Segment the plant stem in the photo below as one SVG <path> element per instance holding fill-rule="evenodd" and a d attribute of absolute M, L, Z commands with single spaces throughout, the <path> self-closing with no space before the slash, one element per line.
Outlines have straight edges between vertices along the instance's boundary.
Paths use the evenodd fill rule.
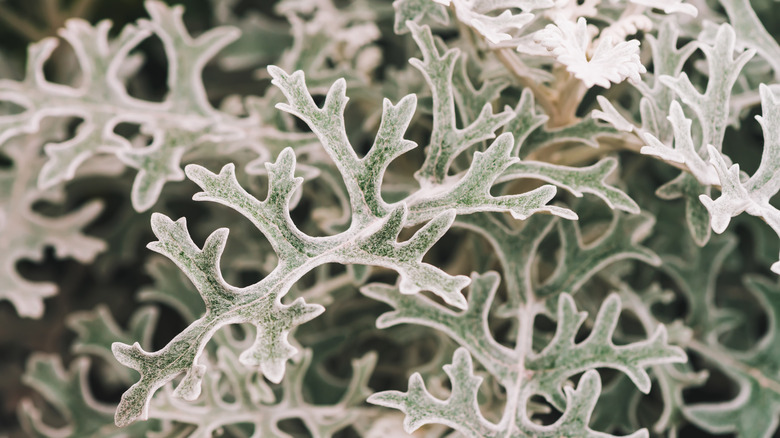
<path fill-rule="evenodd" d="M 733 356 L 703 343 L 693 338 L 688 344 L 687 347 L 696 352 L 722 365 L 738 370 L 754 379 L 762 387 L 773 391 L 780 394 L 780 381 L 774 379 L 768 376 L 758 369 L 742 362 L 738 360 Z"/>

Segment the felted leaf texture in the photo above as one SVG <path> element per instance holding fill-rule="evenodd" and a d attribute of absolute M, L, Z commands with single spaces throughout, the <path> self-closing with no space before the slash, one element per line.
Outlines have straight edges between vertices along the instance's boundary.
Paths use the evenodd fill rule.
<path fill-rule="evenodd" d="M 721 196 L 714 200 L 707 195 L 701 195 L 700 200 L 710 213 L 713 230 L 717 233 L 724 232 L 732 217 L 744 212 L 763 218 L 770 227 L 780 236 L 780 210 L 770 204 L 770 199 L 780 191 L 780 143 L 777 139 L 780 134 L 780 102 L 769 88 L 762 84 L 760 88 L 763 116 L 756 116 L 762 127 L 765 139 L 761 162 L 755 173 L 746 182 L 742 182 L 738 164 L 729 165 L 725 160 L 725 156 L 713 146 L 709 147 L 710 162 L 716 171 L 721 185 Z M 773 271 L 780 274 L 780 262 L 775 262 L 772 266 Z"/>
<path fill-rule="evenodd" d="M 578 313 L 570 295 L 564 294 L 559 298 L 558 325 L 555 335 L 545 349 L 538 354 L 528 350 L 528 344 L 520 338 L 515 349 L 501 345 L 492 338 L 487 322 L 489 310 L 497 289 L 499 276 L 492 272 L 473 276 L 468 310 L 457 314 L 421 295 L 409 296 L 398 295 L 391 286 L 369 285 L 361 289 L 365 295 L 389 303 L 395 309 L 383 315 L 376 321 L 379 328 L 405 323 L 433 327 L 448 334 L 461 346 L 456 352 L 452 364 L 444 367 L 452 386 L 451 397 L 443 401 L 435 398 L 427 391 L 420 375 L 411 375 L 408 392 L 387 391 L 370 396 L 369 402 L 398 409 L 406 414 L 405 429 L 410 433 L 426 423 L 444 424 L 468 436 L 610 436 L 588 429 L 587 425 L 601 389 L 600 380 L 593 367 L 611 367 L 626 373 L 642 392 L 650 390 L 650 378 L 644 370 L 646 365 L 684 361 L 686 357 L 681 348 L 667 345 L 665 329 L 661 326 L 648 340 L 617 347 L 611 341 L 619 312 L 620 298 L 614 294 L 604 303 L 588 338 L 580 342 L 574 342 L 574 338 L 585 317 L 585 313 Z M 476 392 L 483 379 L 473 374 L 472 355 L 507 390 L 507 404 L 500 423 L 496 424 L 487 421 L 480 412 Z M 554 425 L 540 427 L 527 417 L 526 407 L 531 395 L 542 395 L 564 414 Z M 564 385 L 568 378 L 586 370 L 577 391 Z M 647 436 L 647 431 L 641 430 L 630 436 Z M 534 311 L 521 308 L 521 312 L 532 317 Z M 533 336 L 530 332 L 519 336 Z"/>
<path fill-rule="evenodd" d="M 667 24 L 661 26 L 658 38 L 650 38 L 652 51 L 659 62 L 653 89 L 643 84 L 636 85 L 644 96 L 640 104 L 642 127 L 636 126 L 624 118 L 608 100 L 600 96 L 601 111 L 594 111 L 593 116 L 608 122 L 619 130 L 636 133 L 644 143 L 641 152 L 684 167 L 685 171 L 658 189 L 657 194 L 664 199 L 684 198 L 686 203 L 686 220 L 696 243 L 703 246 L 709 240 L 711 227 L 705 204 L 710 197 L 711 187 L 723 183 L 721 175 L 728 179 L 728 173 L 725 169 L 730 163 L 730 159 L 721 153 L 725 131 L 729 123 L 733 90 L 743 68 L 755 54 L 755 50 L 741 50 L 736 44 L 735 30 L 728 23 L 719 26 L 712 42 L 695 41 L 677 49 L 678 31 Z M 707 65 L 707 78 L 705 90 L 701 93 L 682 70 L 683 64 L 692 54 L 697 47 L 705 54 Z M 696 129 L 692 119 L 687 118 L 682 105 L 668 92 L 673 91 L 696 116 Z M 724 229 L 724 214 L 712 216 L 721 222 L 712 226 L 712 230 Z M 729 207 L 735 215 L 741 212 L 739 202 Z M 724 164 L 719 164 L 718 157 L 712 158 L 710 148 L 718 152 Z M 668 117 L 662 117 L 668 101 Z"/>
<path fill-rule="evenodd" d="M 597 85 L 608 89 L 612 83 L 619 83 L 627 79 L 634 81 L 640 81 L 639 75 L 647 71 L 641 63 L 639 57 L 639 41 L 635 40 L 625 41 L 614 41 L 610 35 L 603 36 L 591 47 L 592 34 L 584 17 L 580 17 L 575 23 L 564 19 L 559 20 L 534 34 L 534 39 L 555 56 L 557 60 L 566 66 L 567 70 L 580 80 L 589 88 Z"/>
<path fill-rule="evenodd" d="M 449 18 L 444 5 L 438 3 L 430 0 L 394 0 L 393 5 L 395 10 L 394 27 L 395 33 L 400 34 L 407 33 L 406 22 L 411 20 L 417 24 L 422 24 L 421 21 L 428 18 L 441 24 L 448 24 Z"/>
<path fill-rule="evenodd" d="M 354 423 L 362 423 L 370 410 L 360 405 L 371 392 L 366 383 L 376 361 L 376 355 L 370 354 L 352 361 L 353 373 L 339 400 L 327 406 L 308 402 L 304 394 L 304 379 L 310 370 L 312 352 L 306 349 L 294 359 L 278 387 L 272 388 L 257 374 L 257 370 L 242 366 L 234 350 L 240 343 L 221 341 L 216 353 L 216 361 L 213 368 L 204 376 L 203 394 L 196 403 L 186 402 L 177 397 L 170 385 L 156 395 L 151 404 L 155 417 L 195 427 L 188 436 L 210 437 L 223 427 L 247 426 L 254 436 L 292 437 L 278 426 L 280 422 L 292 419 L 299 419 L 314 437 L 330 438 L 337 432 Z M 231 400 L 224 400 L 225 385 L 230 388 Z"/>
<path fill-rule="evenodd" d="M 133 371 L 123 367 L 115 361 L 111 353 L 112 342 L 140 339 L 145 345 L 149 345 L 157 320 L 157 309 L 145 308 L 136 312 L 131 319 L 129 330 L 122 329 L 105 306 L 99 306 L 95 310 L 71 314 L 67 324 L 78 334 L 71 348 L 74 353 L 79 355 L 66 370 L 60 357 L 55 355 L 38 353 L 30 357 L 22 381 L 42 396 L 44 400 L 58 412 L 65 421 L 64 426 L 54 426 L 49 422 L 46 408 L 32 399 L 23 400 L 19 413 L 26 431 L 30 436 L 43 437 L 91 438 L 108 437 L 132 437 L 166 430 L 158 421 L 137 423 L 125 428 L 119 428 L 114 423 L 115 406 L 97 400 L 93 394 L 94 381 L 89 375 L 98 364 L 95 358 L 100 358 L 103 365 L 108 364 L 110 370 L 96 373 L 101 381 L 116 379 L 124 386 L 138 377 Z"/>
<path fill-rule="evenodd" d="M 182 18 L 184 9 L 180 6 L 171 7 L 151 0 L 145 4 L 150 17 L 124 27 L 116 38 L 110 37 L 111 22 L 103 21 L 94 26 L 81 19 L 69 20 L 59 34 L 74 50 L 83 79 L 79 85 L 59 84 L 48 81 L 44 73 L 44 65 L 59 43 L 55 38 L 47 38 L 29 47 L 25 80 L 17 81 L 5 79 L 0 81 L 0 102 L 11 102 L 24 109 L 19 113 L 0 116 L 0 144 L 19 134 L 40 132 L 42 120 L 47 117 L 72 117 L 82 120 L 73 136 L 63 141 L 48 143 L 45 148 L 48 159 L 38 175 L 38 187 L 45 189 L 74 178 L 76 170 L 88 159 L 96 154 L 113 153 L 127 165 L 138 170 L 132 190 L 131 201 L 137 211 L 147 210 L 156 202 L 165 183 L 185 179 L 180 165 L 184 154 L 205 143 L 239 147 L 254 147 L 262 150 L 265 142 L 280 135 L 273 127 L 258 127 L 258 119 L 238 118 L 213 108 L 207 99 L 202 74 L 204 66 L 220 50 L 238 37 L 238 30 L 227 26 L 215 28 L 193 39 L 187 31 Z M 167 94 L 162 102 L 138 99 L 127 94 L 126 81 L 140 66 L 141 58 L 129 54 L 140 44 L 153 35 L 162 41 L 168 65 Z M 137 125 L 141 133 L 151 136 L 149 144 L 143 147 L 134 147 L 132 141 L 118 134 L 115 129 L 121 124 Z"/>
<path fill-rule="evenodd" d="M 455 10 L 458 20 L 472 27 L 492 43 L 496 44 L 513 39 L 516 32 L 522 29 L 533 20 L 534 15 L 528 12 L 534 9 L 549 7 L 553 4 L 552 0 L 525 0 L 517 2 L 502 2 L 479 0 L 434 0 L 435 2 L 448 6 L 452 4 Z M 508 9 L 512 7 L 522 9 L 522 13 L 514 13 Z M 502 12 L 497 13 L 498 9 Z"/>
<path fill-rule="evenodd" d="M 30 436 L 41 437 L 108 437 L 116 438 L 137 436 L 154 431 L 157 427 L 154 422 L 137 423 L 127 428 L 118 428 L 113 422 L 114 407 L 96 401 L 90 390 L 88 378 L 90 361 L 86 356 L 74 361 L 68 370 L 64 368 L 60 359 L 53 355 L 35 355 L 28 363 L 27 369 L 23 378 L 25 383 L 39 392 L 67 421 L 67 425 L 60 427 L 51 426 L 44 421 L 42 411 L 29 400 L 25 400 L 21 406 L 21 415 Z"/>
<path fill-rule="evenodd" d="M 494 216 L 481 214 L 459 217 L 455 225 L 475 232 L 484 237 L 492 247 L 505 274 L 503 279 L 507 284 L 507 302 L 501 306 L 500 313 L 516 314 L 518 305 L 532 297 L 548 302 L 551 312 L 557 307 L 555 300 L 562 292 L 575 293 L 602 268 L 622 260 L 638 260 L 653 265 L 660 263 L 658 256 L 640 242 L 648 236 L 654 220 L 644 215 L 632 216 L 617 213 L 601 235 L 587 244 L 583 243 L 581 231 L 575 222 L 556 221 L 542 216 L 532 216 L 521 228 L 515 228 Z M 556 268 L 543 282 L 539 280 L 536 268 L 542 261 L 539 254 L 541 242 L 555 233 L 561 241 L 561 249 L 555 261 Z"/>
<path fill-rule="evenodd" d="M 147 416 L 149 403 L 154 392 L 183 371 L 186 375 L 174 394 L 190 401 L 198 396 L 207 368 L 199 360 L 204 347 L 215 331 L 226 324 L 247 323 L 257 326 L 256 343 L 239 355 L 242 364 L 260 368 L 265 376 L 276 383 L 283 378 L 286 361 L 297 353 L 287 339 L 290 330 L 322 313 L 323 307 L 297 299 L 290 304 L 282 304 L 281 300 L 299 278 L 317 266 L 327 263 L 360 264 L 386 267 L 400 273 L 400 292 L 408 295 L 428 289 L 453 306 L 465 308 L 467 303 L 459 291 L 469 283 L 468 277 L 450 275 L 431 265 L 421 262 L 423 256 L 451 225 L 456 214 L 483 211 L 506 211 L 523 218 L 544 209 L 566 215 L 568 210 L 545 206 L 556 190 L 549 185 L 526 194 L 494 197 L 489 192 L 490 185 L 513 160 L 509 155 L 514 144 L 510 133 L 500 137 L 483 153 L 476 153 L 469 170 L 448 178 L 439 190 L 421 190 L 395 205 L 384 202 L 379 189 L 383 172 L 393 159 L 412 148 L 415 144 L 402 137 L 411 119 L 416 98 L 408 96 L 395 105 L 385 100 L 382 122 L 373 147 L 363 158 L 358 158 L 346 135 L 344 112 L 347 99 L 344 80 L 339 80 L 330 88 L 321 107 L 316 105 L 306 86 L 302 72 L 289 74 L 272 65 L 268 72 L 289 102 L 277 106 L 303 120 L 318 138 L 343 178 L 351 208 L 351 222 L 348 229 L 336 235 L 314 238 L 302 233 L 290 219 L 289 201 L 302 179 L 293 176 L 297 158 L 291 149 L 284 149 L 274 163 L 266 164 L 269 181 L 267 198 L 262 202 L 244 190 L 237 182 L 233 164 L 226 165 L 217 175 L 195 164 L 186 167 L 186 174 L 203 189 L 193 199 L 223 204 L 246 216 L 269 241 L 278 258 L 277 267 L 257 283 L 241 288 L 231 286 L 223 278 L 218 265 L 228 236 L 228 229 L 216 230 L 200 248 L 191 239 L 184 218 L 174 221 L 160 214 L 153 215 L 152 226 L 158 240 L 149 247 L 174 261 L 197 288 L 206 306 L 206 312 L 158 352 L 148 353 L 138 345 L 114 344 L 113 351 L 119 361 L 141 373 L 141 379 L 124 394 L 117 412 L 117 424 L 124 425 Z M 396 240 L 403 227 L 423 223 L 422 227 L 409 239 L 400 243 Z"/>
<path fill-rule="evenodd" d="M 2 152 L 13 161 L 11 167 L 0 169 L 0 247 L 4 248 L 0 253 L 0 300 L 9 300 L 21 317 L 40 318 L 44 312 L 44 299 L 55 294 L 57 289 L 53 283 L 28 281 L 17 271 L 17 264 L 21 259 L 42 260 L 46 246 L 53 246 L 58 257 L 72 257 L 82 262 L 92 261 L 97 254 L 105 249 L 105 243 L 99 239 L 83 234 L 82 229 L 97 217 L 102 208 L 99 202 L 91 202 L 74 211 L 59 217 L 44 216 L 32 208 L 39 201 L 61 202 L 64 194 L 58 190 L 39 190 L 35 183 L 35 178 L 43 163 L 39 155 L 40 141 L 36 136 L 23 136 L 10 141 L 3 147 Z"/>
<path fill-rule="evenodd" d="M 237 339 L 224 331 L 215 336 L 214 349 L 206 355 L 211 368 L 203 377 L 203 395 L 195 402 L 187 402 L 176 396 L 172 385 L 168 385 L 152 399 L 150 420 L 119 428 L 114 423 L 114 406 L 96 401 L 91 392 L 91 383 L 87 376 L 95 362 L 83 355 L 105 358 L 111 343 L 135 338 L 140 331 L 148 341 L 155 328 L 156 308 L 145 308 L 133 315 L 129 331 L 122 330 L 104 306 L 94 311 L 75 315 L 70 321 L 80 337 L 73 345 L 73 351 L 82 355 L 72 363 L 70 370 L 64 370 L 59 358 L 49 355 L 35 355 L 29 362 L 23 380 L 61 414 L 67 423 L 63 427 L 52 427 L 44 419 L 44 408 L 27 399 L 23 402 L 20 413 L 28 432 L 33 436 L 48 437 L 131 437 L 156 434 L 169 437 L 181 432 L 191 437 L 209 437 L 225 427 L 247 430 L 257 436 L 268 434 L 281 437 L 292 436 L 279 429 L 279 423 L 293 418 L 298 419 L 317 437 L 330 437 L 347 426 L 364 423 L 364 416 L 371 412 L 361 404 L 369 394 L 368 379 L 376 362 L 376 354 L 368 354 L 352 361 L 353 374 L 341 389 L 341 397 L 332 404 L 311 403 L 306 396 L 304 379 L 310 371 L 312 352 L 305 349 L 293 359 L 290 368 L 278 386 L 272 386 L 262 379 L 257 368 L 242 366 L 237 355 L 252 342 L 251 337 Z"/>
<path fill-rule="evenodd" d="M 127 384 L 138 378 L 135 372 L 118 364 L 113 356 L 111 347 L 114 342 L 133 342 L 137 340 L 145 346 L 151 345 L 151 340 L 159 315 L 157 308 L 143 308 L 134 313 L 128 325 L 128 330 L 123 330 L 114 319 L 107 307 L 101 305 L 91 311 L 78 312 L 70 315 L 67 322 L 70 329 L 77 333 L 77 337 L 71 347 L 73 353 L 98 357 L 113 366 L 110 373 L 105 373 L 108 377 L 117 379 L 123 384 Z"/>
<path fill-rule="evenodd" d="M 60 35 L 30 45 L 26 60 L 20 51 L 0 50 L 0 74 L 21 80 L 0 80 L 0 301 L 13 318 L 0 333 L 0 436 L 15 435 L 69 437 L 345 437 L 676 437 L 690 433 L 773 436 L 780 417 L 776 282 L 766 276 L 778 268 L 780 92 L 772 2 L 657 0 L 277 0 L 270 2 L 209 0 L 184 7 L 148 0 L 114 29 L 88 1 L 42 2 L 18 12 L 46 12 L 24 33 L 24 22 L 13 19 L 17 4 L 0 1 L 0 46 L 8 34 Z M 39 316 L 56 287 L 43 277 L 70 287 L 34 326 L 54 328 L 17 333 L 14 316 Z M 76 333 L 57 344 L 62 323 Z M 19 400 L 16 426 L 7 402 Z M 17 397 L 17 385 L 26 385 L 33 397 Z M 26 343 L 39 342 L 48 353 L 34 353 Z M 134 292 L 138 308 L 132 308 L 124 291 Z M 757 125 L 744 117 L 760 113 Z"/>
<path fill-rule="evenodd" d="M 758 298 L 769 319 L 769 327 L 767 332 L 751 350 L 744 352 L 730 352 L 720 345 L 715 344 L 695 343 L 692 348 L 715 362 L 738 385 L 738 392 L 735 398 L 724 402 L 692 404 L 684 408 L 684 415 L 696 424 L 713 433 L 735 432 L 740 436 L 771 437 L 776 431 L 780 417 L 780 387 L 778 380 L 779 362 L 774 344 L 777 338 L 780 289 L 776 283 L 759 276 L 748 276 L 743 279 L 745 287 Z"/>
<path fill-rule="evenodd" d="M 495 130 L 508 122 L 512 116 L 511 110 L 506 107 L 502 113 L 494 114 L 491 106 L 487 102 L 483 107 L 478 117 L 467 126 L 461 129 L 456 126 L 455 100 L 452 83 L 457 59 L 461 53 L 456 49 L 450 49 L 442 53 L 436 44 L 428 26 L 420 27 L 410 22 L 409 28 L 423 55 L 423 60 L 413 58 L 409 63 L 422 72 L 430 87 L 433 97 L 434 126 L 429 145 L 426 150 L 426 160 L 416 176 L 422 185 L 430 181 L 435 184 L 443 181 L 455 157 L 466 149 L 478 142 L 493 138 Z"/>

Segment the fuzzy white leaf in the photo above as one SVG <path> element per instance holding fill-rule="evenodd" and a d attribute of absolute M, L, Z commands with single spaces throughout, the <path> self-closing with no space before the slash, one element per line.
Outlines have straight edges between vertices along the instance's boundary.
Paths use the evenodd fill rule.
<path fill-rule="evenodd" d="M 622 41 L 615 43 L 610 35 L 605 35 L 595 43 L 592 42 L 592 33 L 588 28 L 585 18 L 580 17 L 576 23 L 566 20 L 556 20 L 555 24 L 550 24 L 535 34 L 535 40 L 544 47 L 560 62 L 566 66 L 567 70 L 580 80 L 589 88 L 597 85 L 608 89 L 612 83 L 619 83 L 627 79 L 639 82 L 639 75 L 647 71 L 641 63 L 639 57 L 639 40 Z"/>
<path fill-rule="evenodd" d="M 624 117 L 618 111 L 606 97 L 600 95 L 596 97 L 598 102 L 602 109 L 603 110 L 592 110 L 592 118 L 604 121 L 612 125 L 616 129 L 620 131 L 629 132 L 633 131 L 636 128 Z"/>
<path fill-rule="evenodd" d="M 683 3 L 683 0 L 630 0 L 632 3 L 649 7 L 663 10 L 665 14 L 680 13 L 689 15 L 695 18 L 698 14 L 698 9 L 694 5 Z"/>

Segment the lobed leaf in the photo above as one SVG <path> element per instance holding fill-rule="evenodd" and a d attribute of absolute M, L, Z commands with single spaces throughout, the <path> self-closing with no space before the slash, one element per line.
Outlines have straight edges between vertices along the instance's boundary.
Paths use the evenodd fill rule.
<path fill-rule="evenodd" d="M 643 393 L 649 392 L 651 383 L 650 378 L 644 368 L 651 364 L 656 364 L 687 361 L 687 357 L 681 348 L 668 345 L 666 330 L 662 325 L 645 341 L 637 342 L 622 346 L 616 346 L 611 342 L 619 317 L 621 301 L 618 295 L 614 294 L 608 297 L 601 307 L 588 337 L 580 342 L 575 342 L 575 337 L 586 316 L 585 312 L 577 312 L 572 296 L 563 293 L 558 300 L 557 327 L 554 337 L 546 347 L 538 354 L 530 353 L 525 363 L 528 370 L 533 373 L 529 383 L 535 386 L 536 390 L 543 394 L 557 407 L 561 408 L 566 405 L 562 386 L 570 376 L 589 369 L 604 367 L 614 368 L 626 374 Z"/>
<path fill-rule="evenodd" d="M 9 300 L 21 317 L 40 318 L 44 312 L 44 299 L 57 293 L 57 287 L 52 283 L 30 281 L 22 276 L 17 269 L 17 263 L 24 259 L 42 261 L 46 247 L 53 247 L 58 257 L 71 257 L 83 263 L 93 261 L 96 255 L 106 248 L 106 243 L 95 237 L 84 234 L 81 230 L 94 220 L 102 211 L 101 201 L 89 202 L 66 214 L 56 217 L 42 215 L 33 209 L 35 202 L 44 201 L 58 203 L 62 201 L 63 193 L 57 190 L 40 191 L 35 183 L 35 176 L 43 164 L 43 160 L 39 155 L 39 143 L 33 135 L 15 139 L 6 144 L 4 151 L 12 161 L 11 165 L 0 170 L 0 246 L 3 250 L 0 254 L 0 300 Z"/>
<path fill-rule="evenodd" d="M 773 345 L 778 336 L 778 317 L 780 313 L 780 290 L 776 284 L 757 276 L 746 276 L 743 281 L 748 290 L 758 298 L 762 306 L 768 312 L 769 326 L 768 331 L 753 348 L 746 352 L 729 352 L 719 345 L 710 345 L 696 344 L 694 349 L 712 360 L 738 384 L 739 392 L 735 398 L 726 402 L 693 404 L 685 407 L 683 411 L 686 417 L 697 425 L 712 433 L 720 433 L 735 432 L 741 436 L 770 437 L 775 433 L 780 417 L 780 381 L 777 374 L 780 364 L 780 357 Z"/>
<path fill-rule="evenodd" d="M 54 436 L 74 438 L 81 437 L 132 437 L 152 432 L 156 427 L 155 423 L 138 423 L 126 429 L 118 429 L 113 422 L 113 406 L 102 404 L 95 399 L 89 387 L 88 375 L 90 363 L 89 359 L 83 357 L 74 361 L 69 370 L 65 369 L 60 359 L 51 355 L 35 354 L 28 362 L 23 379 L 24 383 L 39 392 L 66 420 L 67 424 L 61 427 L 53 426 L 45 422 L 42 409 L 37 406 L 28 398 L 21 403 L 20 415 L 30 436 L 41 437 L 49 437 Z"/>

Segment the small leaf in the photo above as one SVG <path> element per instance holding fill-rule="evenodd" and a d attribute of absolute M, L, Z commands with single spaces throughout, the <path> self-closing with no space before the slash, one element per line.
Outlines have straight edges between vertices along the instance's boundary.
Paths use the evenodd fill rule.
<path fill-rule="evenodd" d="M 442 5 L 430 0 L 394 0 L 393 5 L 395 10 L 394 27 L 395 34 L 404 34 L 410 32 L 406 27 L 406 21 L 412 21 L 417 24 L 421 24 L 421 22 L 427 18 L 432 20 L 440 24 L 445 25 L 449 24 L 449 18 L 446 8 Z"/>
<path fill-rule="evenodd" d="M 531 353 L 526 362 L 526 367 L 534 373 L 531 382 L 540 393 L 548 397 L 554 406 L 561 408 L 565 406 L 565 398 L 562 389 L 566 380 L 570 376 L 589 369 L 604 367 L 614 368 L 626 374 L 643 393 L 650 392 L 650 379 L 644 367 L 655 364 L 687 361 L 687 357 L 681 348 L 668 345 L 666 331 L 662 326 L 645 341 L 637 342 L 622 346 L 615 346 L 612 342 L 613 333 L 617 325 L 621 302 L 619 296 L 614 294 L 607 298 L 602 305 L 590 334 L 585 340 L 575 344 L 575 337 L 586 316 L 585 312 L 577 312 L 572 296 L 563 293 L 558 300 L 558 325 L 554 337 L 539 354 Z"/>
<path fill-rule="evenodd" d="M 432 396 L 427 390 L 420 374 L 416 373 L 410 377 L 408 390 L 405 394 L 397 391 L 386 391 L 374 394 L 368 398 L 368 403 L 398 409 L 405 413 L 404 428 L 410 434 L 425 424 L 438 423 L 447 425 L 469 437 L 489 437 L 496 436 L 497 428 L 482 417 L 477 401 L 477 390 L 483 379 L 473 374 L 473 367 L 470 355 L 465 349 L 461 348 L 455 351 L 452 364 L 444 366 L 444 370 L 450 379 L 452 393 L 446 401 L 442 401 Z"/>
<path fill-rule="evenodd" d="M 624 192 L 610 185 L 604 181 L 617 169 L 617 160 L 609 156 L 590 166 L 581 168 L 576 168 L 526 160 L 513 164 L 498 178 L 497 182 L 519 178 L 532 178 L 551 183 L 568 191 L 579 198 L 585 193 L 593 194 L 603 200 L 610 208 L 624 211 L 635 214 L 640 212 L 639 205 Z"/>
<path fill-rule="evenodd" d="M 581 16 L 575 23 L 565 19 L 559 19 L 534 34 L 534 39 L 545 48 L 576 77 L 584 82 L 586 87 L 590 88 L 596 85 L 606 88 L 610 87 L 612 83 L 620 83 L 627 78 L 639 83 L 640 79 L 639 74 L 647 72 L 645 68 L 641 63 L 639 57 L 639 41 L 635 40 L 614 42 L 610 36 L 602 36 L 596 45 L 592 54 L 588 56 L 588 49 L 592 42 L 585 18 Z"/>
<path fill-rule="evenodd" d="M 26 427 L 26 432 L 35 437 L 47 437 L 56 436 L 72 438 L 88 438 L 142 436 L 153 431 L 156 426 L 155 422 L 139 423 L 128 429 L 120 430 L 113 423 L 113 406 L 102 404 L 95 399 L 89 387 L 88 373 L 90 364 L 89 360 L 83 357 L 74 361 L 69 370 L 65 369 L 60 359 L 50 355 L 37 354 L 30 357 L 23 378 L 23 382 L 41 394 L 66 420 L 66 426 L 58 427 L 47 424 L 44 420 L 43 410 L 35 405 L 31 399 L 22 400 L 20 411 L 20 417 Z"/>

